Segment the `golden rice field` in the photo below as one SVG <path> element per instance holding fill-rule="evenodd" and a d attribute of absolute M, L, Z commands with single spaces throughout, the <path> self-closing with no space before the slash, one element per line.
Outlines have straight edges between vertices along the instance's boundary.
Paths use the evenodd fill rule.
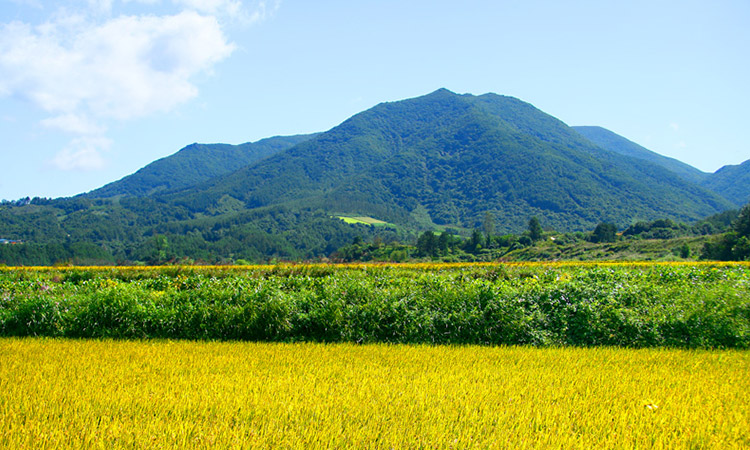
<path fill-rule="evenodd" d="M 633 448 L 644 449 L 750 449 L 750 352 L 744 351 L 597 348 L 561 348 L 318 344 L 282 344 L 222 342 L 73 340 L 0 338 L 0 449 L 142 448 L 279 449 L 351 448 L 356 449 L 493 449 Z"/>

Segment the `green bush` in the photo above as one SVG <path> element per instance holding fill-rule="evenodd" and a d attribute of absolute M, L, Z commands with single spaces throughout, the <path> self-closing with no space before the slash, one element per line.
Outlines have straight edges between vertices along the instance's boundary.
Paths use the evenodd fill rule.
<path fill-rule="evenodd" d="M 105 338 L 154 338 L 283 341 L 427 343 L 432 344 L 626 346 L 631 347 L 750 348 L 750 268 L 746 265 L 702 265 L 590 266 L 505 266 L 408 269 L 393 267 L 342 268 L 306 266 L 239 270 L 181 269 L 128 271 L 123 269 L 54 272 L 0 272 L 0 335 Z"/>

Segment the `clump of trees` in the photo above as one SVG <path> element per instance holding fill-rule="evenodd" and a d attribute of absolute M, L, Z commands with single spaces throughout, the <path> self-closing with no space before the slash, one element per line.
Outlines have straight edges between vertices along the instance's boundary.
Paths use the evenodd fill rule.
<path fill-rule="evenodd" d="M 617 226 L 611 223 L 600 223 L 595 228 L 590 239 L 591 242 L 599 243 L 610 242 L 615 242 L 617 239 Z"/>
<path fill-rule="evenodd" d="M 701 256 L 702 259 L 709 259 L 729 261 L 729 260 L 738 261 L 750 260 L 750 204 L 746 204 L 740 211 L 737 217 L 732 223 L 731 230 L 722 235 L 721 239 L 713 243 L 709 242 L 704 245 Z"/>
<path fill-rule="evenodd" d="M 381 239 L 377 237 L 370 243 L 364 241 L 361 236 L 357 236 L 353 240 L 351 244 L 341 247 L 331 255 L 331 260 L 339 262 L 368 261 L 383 261 L 402 262 L 407 260 L 413 255 L 413 247 L 401 243 L 397 241 L 386 243 Z"/>

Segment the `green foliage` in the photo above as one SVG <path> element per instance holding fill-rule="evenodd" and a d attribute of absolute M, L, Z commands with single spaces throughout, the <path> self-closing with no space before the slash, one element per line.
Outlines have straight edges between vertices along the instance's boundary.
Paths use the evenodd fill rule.
<path fill-rule="evenodd" d="M 706 243 L 703 248 L 701 258 L 706 259 L 726 261 L 737 261 L 750 260 L 750 203 L 741 209 L 736 219 L 732 224 L 732 231 L 724 234 L 719 241 Z"/>
<path fill-rule="evenodd" d="M 351 244 L 342 247 L 335 251 L 331 256 L 331 260 L 339 262 L 367 262 L 371 261 L 382 262 L 388 261 L 401 262 L 408 260 L 414 248 L 401 244 L 396 241 L 387 244 L 377 238 L 371 243 L 366 243 L 358 235 Z"/>
<path fill-rule="evenodd" d="M 736 219 L 732 224 L 732 229 L 741 237 L 750 237 L 750 202 L 740 210 L 740 211 Z"/>
<path fill-rule="evenodd" d="M 601 223 L 596 226 L 593 232 L 591 237 L 591 241 L 596 243 L 611 242 L 615 242 L 617 238 L 617 226 L 613 224 L 609 223 Z"/>
<path fill-rule="evenodd" d="M 477 228 L 472 231 L 471 237 L 467 240 L 463 246 L 463 250 L 468 253 L 475 254 L 479 252 L 482 248 L 482 244 L 484 240 L 481 233 Z"/>
<path fill-rule="evenodd" d="M 692 227 L 693 235 L 702 235 L 717 234 L 729 231 L 733 222 L 735 221 L 739 213 L 739 210 L 732 209 L 708 217 L 697 222 Z"/>
<path fill-rule="evenodd" d="M 528 229 L 529 236 L 533 242 L 535 242 L 541 239 L 543 235 L 543 231 L 539 219 L 535 216 L 529 220 Z"/>
<path fill-rule="evenodd" d="M 492 244 L 492 236 L 495 231 L 495 219 L 494 215 L 490 212 L 485 212 L 485 213 L 482 225 L 485 236 L 486 242 L 486 247 L 490 247 Z"/>
<path fill-rule="evenodd" d="M 58 264 L 93 265 L 110 265 L 115 263 L 115 258 L 106 247 L 91 243 L 83 242 L 57 244 L 53 243 L 43 244 L 32 244 L 0 245 L 0 263 L 13 266 L 26 265 L 37 265 L 48 266 Z"/>
<path fill-rule="evenodd" d="M 82 271 L 0 272 L 0 336 L 40 336 L 291 341 L 437 343 L 441 344 L 619 346 L 642 347 L 663 346 L 697 348 L 750 348 L 750 271 L 747 266 L 684 265 L 618 266 L 501 266 L 416 269 L 376 266 L 359 269 L 318 266 L 294 266 L 249 270 L 186 269 Z"/>
<path fill-rule="evenodd" d="M 465 241 L 444 231 L 440 235 L 436 235 L 431 231 L 424 232 L 418 237 L 414 255 L 418 258 L 422 258 L 427 257 L 433 259 L 450 255 L 462 255 L 464 250 L 470 253 L 476 251 L 478 245 L 481 249 L 481 238 L 477 229 L 472 233 L 472 238 Z"/>
<path fill-rule="evenodd" d="M 437 241 L 436 237 L 432 231 L 427 231 L 418 237 L 416 248 L 417 252 L 417 256 L 436 256 L 438 251 Z"/>
<path fill-rule="evenodd" d="M 172 210 L 152 199 L 132 198 L 117 200 L 100 200 L 113 209 L 106 215 L 95 214 L 93 210 L 84 217 L 89 218 L 85 227 L 78 228 L 79 220 L 72 224 L 67 220 L 59 222 L 53 215 L 49 227 L 53 231 L 47 234 L 38 233 L 35 225 L 37 214 L 29 220 L 17 210 L 25 208 L 14 207 L 7 215 L 15 218 L 13 238 L 24 240 L 24 245 L 0 245 L 0 263 L 12 265 L 48 265 L 70 262 L 77 264 L 102 264 L 144 262 L 151 264 L 172 263 L 186 258 L 200 262 L 217 263 L 241 258 L 254 262 L 264 262 L 275 258 L 285 260 L 307 260 L 327 257 L 358 235 L 372 239 L 377 236 L 386 241 L 405 240 L 412 238 L 410 233 L 389 228 L 358 224 L 347 224 L 321 211 L 302 209 L 275 208 L 229 215 L 197 218 L 171 222 L 161 217 L 171 213 L 180 214 L 182 210 L 177 207 Z M 67 217 L 77 216 L 78 212 L 73 211 Z M 167 241 L 159 243 L 155 235 Z M 50 207 L 30 205 L 34 208 Z"/>
<path fill-rule="evenodd" d="M 682 224 L 676 223 L 669 219 L 658 219 L 651 222 L 638 222 L 630 226 L 623 232 L 623 236 L 630 237 L 636 237 L 644 239 L 669 239 L 681 236 L 686 236 L 695 234 L 689 226 Z"/>
<path fill-rule="evenodd" d="M 750 202 L 750 160 L 748 160 L 738 165 L 728 165 L 721 168 L 704 181 L 703 185 L 713 191 L 719 193 L 737 206 L 740 206 Z"/>

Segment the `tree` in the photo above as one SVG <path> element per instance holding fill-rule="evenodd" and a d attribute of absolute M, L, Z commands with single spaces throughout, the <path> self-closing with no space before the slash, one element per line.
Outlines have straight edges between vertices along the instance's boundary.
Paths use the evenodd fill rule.
<path fill-rule="evenodd" d="M 533 242 L 535 242 L 541 239 L 543 232 L 539 219 L 535 216 L 529 220 L 528 230 L 529 236 Z"/>
<path fill-rule="evenodd" d="M 438 248 L 437 243 L 437 239 L 432 231 L 426 231 L 421 235 L 420 235 L 417 241 L 417 256 L 435 256 Z"/>
<path fill-rule="evenodd" d="M 750 202 L 741 209 L 737 218 L 732 224 L 732 228 L 739 236 L 750 237 Z"/>
<path fill-rule="evenodd" d="M 732 223 L 732 230 L 725 234 L 718 242 L 705 244 L 702 253 L 701 258 L 705 259 L 726 260 L 733 260 L 740 261 L 750 259 L 750 204 L 743 206 L 736 219 Z"/>
<path fill-rule="evenodd" d="M 746 236 L 740 236 L 734 244 L 732 248 L 732 252 L 734 259 L 741 261 L 748 260 L 750 259 L 750 239 Z"/>
<path fill-rule="evenodd" d="M 491 245 L 492 236 L 494 233 L 495 224 L 495 220 L 494 216 L 491 212 L 487 211 L 484 215 L 483 224 L 483 229 L 485 234 L 486 242 L 485 246 L 489 248 Z"/>
<path fill-rule="evenodd" d="M 593 232 L 591 240 L 596 243 L 607 242 L 614 242 L 616 238 L 617 227 L 613 224 L 609 223 L 601 223 L 596 226 Z"/>
<path fill-rule="evenodd" d="M 465 252 L 472 253 L 476 253 L 482 248 L 482 244 L 483 240 L 482 234 L 479 230 L 475 228 L 472 233 L 471 237 L 466 241 L 463 247 Z"/>
<path fill-rule="evenodd" d="M 451 237 L 447 232 L 443 231 L 438 238 L 437 243 L 437 249 L 442 255 L 447 254 L 451 241 Z"/>

